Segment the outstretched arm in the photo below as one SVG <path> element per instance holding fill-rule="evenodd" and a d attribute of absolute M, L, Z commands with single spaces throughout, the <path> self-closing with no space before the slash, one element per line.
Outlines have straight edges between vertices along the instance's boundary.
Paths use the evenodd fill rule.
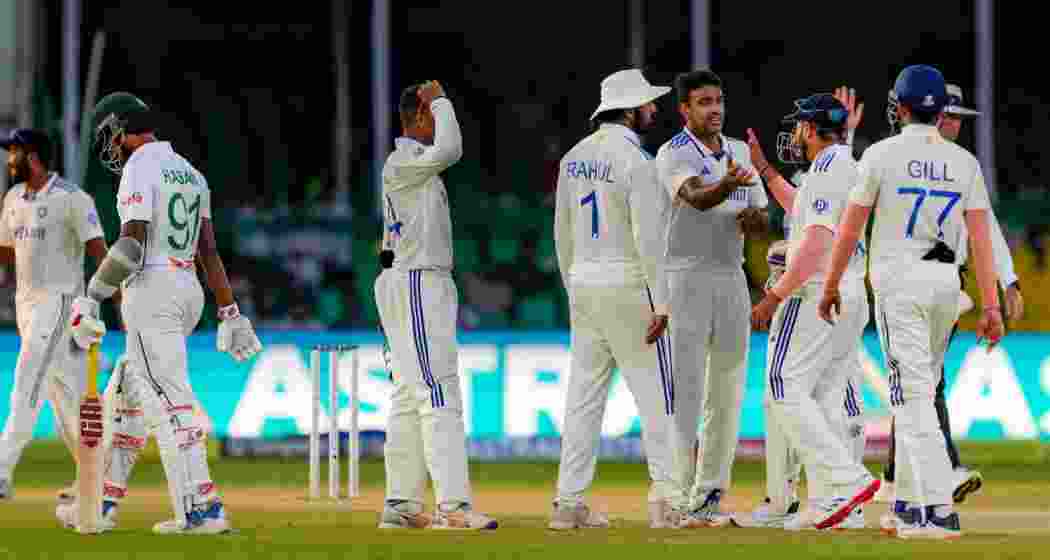
<path fill-rule="evenodd" d="M 776 169 L 770 165 L 764 153 L 753 129 L 748 129 L 748 144 L 752 163 L 755 167 L 759 175 L 765 182 L 770 191 L 784 210 L 790 213 L 793 207 L 796 191 L 795 187 L 782 177 Z"/>
<path fill-rule="evenodd" d="M 698 176 L 689 177 L 682 182 L 677 192 L 677 197 L 699 210 L 704 211 L 719 205 L 729 197 L 737 188 L 749 186 L 753 178 L 753 172 L 739 166 L 735 166 L 731 161 L 729 170 L 721 180 L 711 185 L 704 185 Z"/>

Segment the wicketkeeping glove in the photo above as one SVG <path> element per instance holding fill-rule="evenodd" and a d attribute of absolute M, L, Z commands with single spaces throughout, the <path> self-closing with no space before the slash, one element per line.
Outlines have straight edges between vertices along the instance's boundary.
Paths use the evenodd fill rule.
<path fill-rule="evenodd" d="M 79 348 L 87 350 L 94 344 L 99 343 L 106 331 L 105 323 L 99 319 L 99 313 L 100 303 L 91 298 L 79 295 L 73 302 L 71 308 L 71 321 L 70 326 L 72 337 Z"/>
<path fill-rule="evenodd" d="M 786 255 L 789 244 L 787 240 L 779 240 L 771 244 L 767 252 L 767 263 L 769 267 L 769 275 L 765 285 L 765 290 L 768 291 L 774 286 L 786 270 Z"/>
<path fill-rule="evenodd" d="M 228 352 L 236 361 L 240 362 L 250 358 L 262 349 L 261 343 L 256 335 L 249 319 L 240 315 L 236 304 L 232 304 L 219 310 L 219 317 L 220 321 L 217 334 L 217 349 L 222 352 Z"/>

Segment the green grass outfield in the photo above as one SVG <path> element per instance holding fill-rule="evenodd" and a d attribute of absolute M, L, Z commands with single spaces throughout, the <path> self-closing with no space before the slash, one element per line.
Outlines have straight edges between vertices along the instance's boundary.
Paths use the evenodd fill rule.
<path fill-rule="evenodd" d="M 1045 558 L 1050 552 L 1050 452 L 1046 446 L 1030 443 L 962 446 L 965 461 L 980 468 L 986 477 L 986 490 L 960 507 L 965 534 L 960 541 L 912 543 L 889 538 L 874 530 L 827 533 L 792 533 L 759 529 L 649 530 L 645 521 L 645 467 L 640 464 L 599 464 L 598 481 L 588 501 L 612 517 L 613 529 L 556 533 L 545 529 L 557 469 L 554 463 L 476 463 L 471 465 L 477 506 L 500 520 L 501 528 L 495 532 L 381 531 L 375 528 L 382 499 L 383 471 L 381 462 L 369 461 L 362 464 L 362 496 L 352 504 L 310 503 L 305 500 L 307 471 L 304 459 L 213 459 L 213 473 L 228 506 L 237 533 L 217 537 L 155 536 L 150 533 L 151 524 L 170 515 L 162 469 L 155 460 L 146 460 L 137 470 L 116 531 L 100 536 L 82 536 L 59 528 L 54 518 L 54 492 L 71 478 L 74 471 L 64 449 L 52 443 L 31 443 L 17 472 L 15 499 L 0 504 L 0 552 L 16 558 L 94 558 L 110 560 L 125 558 L 295 558 L 513 558 L 527 555 L 580 560 L 593 554 L 604 560 L 666 557 L 685 554 L 728 553 L 736 557 L 775 560 L 826 558 L 916 558 L 930 552 L 953 558 Z M 738 462 L 734 471 L 734 484 L 728 503 L 733 510 L 748 510 L 762 495 L 763 468 L 760 462 Z M 880 504 L 866 508 L 869 526 L 874 527 L 886 507 Z M 680 547 L 693 544 L 707 545 L 701 550 Z M 322 493 L 327 491 L 327 480 L 322 478 Z"/>

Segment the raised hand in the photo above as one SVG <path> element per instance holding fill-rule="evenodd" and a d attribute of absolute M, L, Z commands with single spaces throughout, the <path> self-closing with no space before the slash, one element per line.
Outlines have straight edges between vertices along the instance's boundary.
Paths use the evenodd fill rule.
<path fill-rule="evenodd" d="M 847 130 L 852 131 L 856 130 L 862 120 L 864 108 L 864 103 L 857 104 L 855 89 L 844 86 L 839 86 L 832 95 L 844 105 L 849 114 L 847 121 Z"/>
<path fill-rule="evenodd" d="M 748 128 L 747 131 L 748 138 L 747 142 L 750 150 L 751 161 L 755 168 L 761 175 L 770 165 L 765 155 L 755 132 L 752 128 Z"/>

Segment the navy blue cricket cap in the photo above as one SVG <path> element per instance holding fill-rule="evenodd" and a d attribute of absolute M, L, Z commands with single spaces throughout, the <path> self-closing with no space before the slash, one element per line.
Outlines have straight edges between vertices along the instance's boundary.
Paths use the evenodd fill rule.
<path fill-rule="evenodd" d="M 28 151 L 36 153 L 41 160 L 45 162 L 49 161 L 52 145 L 51 140 L 48 134 L 42 130 L 26 128 L 16 128 L 11 131 L 7 138 L 0 140 L 0 148 L 8 150 L 13 146 L 17 146 L 30 149 Z"/>

